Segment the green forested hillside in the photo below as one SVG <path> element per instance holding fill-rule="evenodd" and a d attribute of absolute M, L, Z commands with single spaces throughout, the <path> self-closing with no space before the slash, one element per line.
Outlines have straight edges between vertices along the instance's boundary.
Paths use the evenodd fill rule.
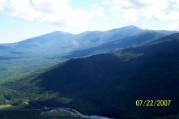
<path fill-rule="evenodd" d="M 71 60 L 58 68 L 54 69 L 47 73 L 40 76 L 39 79 L 41 79 L 41 86 L 42 86 L 49 90 L 59 91 L 63 95 L 70 97 L 74 100 L 70 104 L 83 112 L 90 113 L 94 113 L 117 117 L 119 118 L 122 115 L 133 115 L 137 114 L 142 115 L 146 117 L 161 115 L 165 115 L 167 111 L 167 113 L 176 113 L 178 110 L 179 104 L 177 101 L 179 98 L 177 95 L 179 90 L 178 86 L 179 80 L 178 74 L 179 68 L 179 57 L 178 53 L 179 49 L 179 34 L 175 34 L 159 40 L 154 43 L 140 47 L 135 48 L 131 48 L 120 51 L 113 54 L 106 54 L 93 56 L 88 58 Z M 136 108 L 134 103 L 136 99 L 171 99 L 173 103 L 170 107 L 164 107 L 146 108 L 139 109 L 141 108 Z"/>
<path fill-rule="evenodd" d="M 25 106 L 24 108 L 40 108 L 41 110 L 45 107 L 70 107 L 78 110 L 84 114 L 90 115 L 95 114 L 119 119 L 122 118 L 151 118 L 172 115 L 177 115 L 179 108 L 179 104 L 178 102 L 179 98 L 178 94 L 179 90 L 178 85 L 179 81 L 179 77 L 178 73 L 179 69 L 179 34 L 174 34 L 142 46 L 117 51 L 112 53 L 95 55 L 90 57 L 69 60 L 62 64 L 58 65 L 44 73 L 24 79 L 13 82 L 3 84 L 2 86 L 8 89 L 8 94 L 13 91 L 18 94 L 9 98 L 5 97 L 6 93 L 5 91 L 3 95 L 8 102 L 3 102 L 7 104 L 9 103 L 13 105 L 23 105 L 24 102 L 28 100 L 32 107 Z M 170 106 L 166 107 L 136 107 L 136 100 L 171 100 L 172 102 Z M 13 114 L 12 112 L 8 111 L 7 113 Z M 19 101 L 19 99 L 24 99 Z"/>
<path fill-rule="evenodd" d="M 3 44 L 0 45 L 0 83 L 3 82 L 16 80 L 21 79 L 35 72 L 43 72 L 43 70 L 62 62 L 71 58 L 77 57 L 88 56 L 89 54 L 93 55 L 94 54 L 98 54 L 104 52 L 104 48 L 109 47 L 105 52 L 110 52 L 117 49 L 122 48 L 129 47 L 134 44 L 137 45 L 157 39 L 167 35 L 173 33 L 168 31 L 163 32 L 159 31 L 152 31 L 153 35 L 148 34 L 149 30 L 144 30 L 134 26 L 128 26 L 121 28 L 114 29 L 107 31 L 90 31 L 74 35 L 69 33 L 61 32 L 54 32 L 33 38 L 30 38 L 20 42 L 15 43 Z M 86 54 L 86 51 L 88 51 L 88 48 L 93 48 L 92 52 Z M 125 42 L 125 47 L 120 46 L 121 42 Z M 80 53 L 75 53 L 76 49 Z M 118 42 L 116 43 L 113 46 L 113 42 Z M 99 49 L 94 48 L 99 46 Z M 100 47 L 102 44 L 105 46 Z M 140 40 L 144 38 L 146 40 Z M 149 38 L 145 38 L 148 36 L 149 35 Z M 141 42 L 136 42 L 139 40 Z M 77 55 L 80 54 L 80 56 Z"/>
<path fill-rule="evenodd" d="M 43 72 L 44 68 L 48 68 L 66 60 L 68 58 L 62 58 L 62 56 L 66 55 L 71 52 L 78 49 L 79 50 L 83 50 L 87 48 L 96 46 L 107 43 L 112 41 L 119 40 L 123 38 L 132 36 L 137 34 L 143 32 L 143 30 L 139 28 L 132 26 L 129 26 L 121 28 L 101 32 L 103 31 L 86 32 L 74 35 L 69 33 L 57 31 L 33 38 L 26 39 L 26 40 L 14 43 L 2 44 L 0 44 L 0 82 L 9 81 L 20 79 L 29 75 L 33 73 L 34 72 Z M 163 36 L 171 33 L 169 31 L 167 34 L 163 34 Z"/>

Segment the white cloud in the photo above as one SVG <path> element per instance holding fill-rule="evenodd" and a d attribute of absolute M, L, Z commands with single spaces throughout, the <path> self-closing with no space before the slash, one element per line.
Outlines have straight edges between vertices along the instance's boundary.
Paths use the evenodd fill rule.
<path fill-rule="evenodd" d="M 4 2 L 7 0 L 0 0 L 0 11 L 4 9 L 3 8 Z"/>
<path fill-rule="evenodd" d="M 75 26 L 79 26 L 81 27 L 86 26 L 89 24 L 92 17 L 92 14 L 84 10 L 80 9 L 76 9 L 72 8 L 69 4 L 70 0 L 1 0 L 0 3 L 0 11 L 6 14 L 24 19 L 29 21 L 36 22 L 40 22 L 56 24 L 61 25 Z"/>
<path fill-rule="evenodd" d="M 171 30 L 179 30 L 179 0 L 105 0 L 103 1 L 108 1 L 110 3 L 108 6 L 108 10 L 114 18 L 119 19 L 121 19 L 125 21 L 130 22 L 141 20 L 150 19 L 156 20 L 156 23 L 163 21 L 170 24 L 166 24 L 166 29 Z M 104 2 L 103 3 L 103 5 L 105 5 Z"/>
<path fill-rule="evenodd" d="M 97 3 L 96 1 L 94 4 L 92 4 L 91 8 L 94 10 L 91 10 L 91 13 L 93 17 L 96 17 L 101 19 L 102 20 L 108 20 L 107 14 L 103 6 L 102 6 L 98 4 Z M 108 1 L 109 0 L 106 0 L 102 2 Z"/>
<path fill-rule="evenodd" d="M 91 6 L 93 9 L 96 9 L 98 5 L 96 3 Z"/>
<path fill-rule="evenodd" d="M 127 21 L 133 21 L 137 20 L 141 18 L 155 18 L 161 20 L 167 20 L 167 13 L 166 15 L 165 10 L 169 7 L 168 0 L 113 0 L 113 2 L 110 8 L 110 12 L 115 16 L 117 16 L 121 17 Z M 119 13 L 118 14 L 118 15 L 115 14 Z"/>
<path fill-rule="evenodd" d="M 143 18 L 149 19 L 153 19 L 165 21 L 175 21 L 179 20 L 179 1 L 177 0 L 112 0 L 112 4 L 109 9 L 109 10 L 113 16 L 119 18 L 123 18 L 123 20 L 128 21 L 135 21 L 139 19 L 145 19 Z"/>
<path fill-rule="evenodd" d="M 104 0 L 102 4 L 105 5 L 110 5 L 111 3 L 111 1 L 109 0 Z"/>
<path fill-rule="evenodd" d="M 40 22 L 53 24 L 60 25 L 70 26 L 83 27 L 88 26 L 92 20 L 90 20 L 97 17 L 101 20 L 112 19 L 110 20 L 117 18 L 126 21 L 130 22 L 132 21 L 136 21 L 140 19 L 154 19 L 160 21 L 169 21 L 174 23 L 178 21 L 179 19 L 179 0 L 104 0 L 99 2 L 98 0 L 94 0 L 94 2 L 91 6 L 91 11 L 87 11 L 83 9 L 79 8 L 73 8 L 70 3 L 73 0 L 0 0 L 0 12 L 26 20 L 34 22 Z"/>
<path fill-rule="evenodd" d="M 170 20 L 176 21 L 174 20 L 179 20 L 179 11 L 172 11 L 169 15 Z"/>
<path fill-rule="evenodd" d="M 165 28 L 165 29 L 170 30 L 175 30 L 173 31 L 178 30 L 179 32 L 179 22 L 175 22 L 173 23 L 169 23 Z"/>
<path fill-rule="evenodd" d="M 108 18 L 105 12 L 104 8 L 100 7 L 96 8 L 92 13 L 93 13 L 93 16 L 97 16 L 97 17 L 102 19 L 103 20 L 107 20 Z"/>

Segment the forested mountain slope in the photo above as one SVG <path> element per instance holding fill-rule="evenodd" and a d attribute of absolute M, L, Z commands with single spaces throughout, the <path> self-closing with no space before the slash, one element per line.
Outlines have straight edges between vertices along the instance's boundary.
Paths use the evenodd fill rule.
<path fill-rule="evenodd" d="M 85 113 L 89 114 L 93 113 L 118 118 L 130 116 L 146 118 L 173 113 L 178 113 L 179 108 L 179 104 L 177 100 L 179 100 L 179 96 L 177 96 L 179 89 L 178 85 L 179 81 L 178 70 L 179 72 L 179 34 L 174 34 L 158 40 L 143 46 L 121 50 L 113 53 L 96 55 L 86 58 L 76 59 L 72 59 L 68 61 L 62 65 L 43 74 L 33 80 L 39 80 L 39 85 L 45 89 L 57 92 L 66 97 L 68 97 L 73 100 L 66 105 L 75 108 Z M 169 107 L 136 107 L 135 101 L 141 99 L 146 99 L 150 100 L 161 99 L 161 100 L 168 99 L 173 101 Z"/>

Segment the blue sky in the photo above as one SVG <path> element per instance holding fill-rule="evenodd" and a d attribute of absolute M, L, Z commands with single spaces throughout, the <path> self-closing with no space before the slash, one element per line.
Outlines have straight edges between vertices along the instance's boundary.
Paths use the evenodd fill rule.
<path fill-rule="evenodd" d="M 62 31 L 74 33 L 79 33 L 84 31 L 99 30 L 107 30 L 115 28 L 119 28 L 125 26 L 131 25 L 135 25 L 144 29 L 150 29 L 157 30 L 161 29 L 170 30 L 179 30 L 179 0 L 116 0 L 0 0 L 0 43 L 6 43 L 15 42 L 47 33 L 55 31 Z"/>

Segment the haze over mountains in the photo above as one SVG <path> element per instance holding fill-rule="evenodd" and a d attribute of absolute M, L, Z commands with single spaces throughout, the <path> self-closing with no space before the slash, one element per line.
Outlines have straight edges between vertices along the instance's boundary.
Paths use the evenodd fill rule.
<path fill-rule="evenodd" d="M 69 53 L 72 51 L 85 49 L 90 48 L 98 47 L 98 45 L 100 50 L 101 48 L 99 47 L 105 47 L 109 42 L 110 47 L 114 47 L 110 45 L 120 44 L 121 45 L 115 48 L 123 48 L 131 46 L 136 45 L 142 44 L 159 38 L 170 34 L 175 32 L 165 31 L 158 31 L 144 30 L 134 26 L 128 26 L 122 28 L 110 30 L 108 31 L 90 31 L 81 33 L 76 35 L 68 33 L 58 31 L 47 34 L 33 38 L 27 39 L 23 41 L 15 43 L 9 44 L 1 44 L 0 48 L 5 50 L 5 53 L 18 54 L 22 54 L 18 56 L 26 56 L 33 55 L 38 56 L 44 54 L 44 56 L 49 56 L 47 57 L 59 55 L 57 56 L 65 55 Z M 133 40 L 133 39 L 137 39 L 138 40 Z M 144 39 L 146 40 L 141 40 Z"/>
<path fill-rule="evenodd" d="M 171 34 L 176 31 L 158 31 L 144 30 L 139 28 L 135 26 L 127 26 L 122 28 L 114 29 L 107 31 L 89 31 L 81 33 L 76 35 L 68 33 L 60 32 L 61 31 L 54 32 L 37 37 L 24 40 L 20 42 L 7 44 L 0 44 L 0 61 L 3 63 L 0 63 L 1 68 L 0 77 L 1 81 L 7 80 L 6 78 L 14 80 L 14 76 L 23 78 L 22 77 L 35 71 L 43 70 L 43 69 L 54 65 L 70 58 L 80 57 L 84 57 L 92 55 L 97 54 L 113 51 L 128 47 L 140 45 L 162 37 Z"/>
<path fill-rule="evenodd" d="M 47 106 L 47 110 L 54 107 L 68 107 L 76 109 L 86 115 L 100 115 L 117 119 L 124 118 L 151 118 L 170 115 L 174 116 L 178 113 L 179 107 L 178 87 L 179 55 L 179 34 L 175 31 L 164 31 L 144 30 L 134 26 L 129 26 L 121 28 L 105 31 L 89 31 L 74 35 L 69 33 L 59 32 L 54 32 L 37 37 L 28 39 L 20 42 L 0 45 L 0 91 L 2 92 L 0 95 L 0 105 L 10 104 L 12 107 L 7 110 L 0 110 L 0 118 L 9 118 L 12 116 L 16 116 L 22 118 L 47 118 L 38 115 L 44 111 L 47 111 L 43 108 Z M 136 107 L 135 101 L 141 99 L 146 99 L 150 100 L 161 99 L 161 100 L 168 99 L 172 100 L 171 106 L 167 107 Z M 60 114 L 56 114 L 56 118 L 62 118 Z M 30 113 L 32 117 L 27 117 Z M 23 111 L 26 109 L 30 111 Z"/>

